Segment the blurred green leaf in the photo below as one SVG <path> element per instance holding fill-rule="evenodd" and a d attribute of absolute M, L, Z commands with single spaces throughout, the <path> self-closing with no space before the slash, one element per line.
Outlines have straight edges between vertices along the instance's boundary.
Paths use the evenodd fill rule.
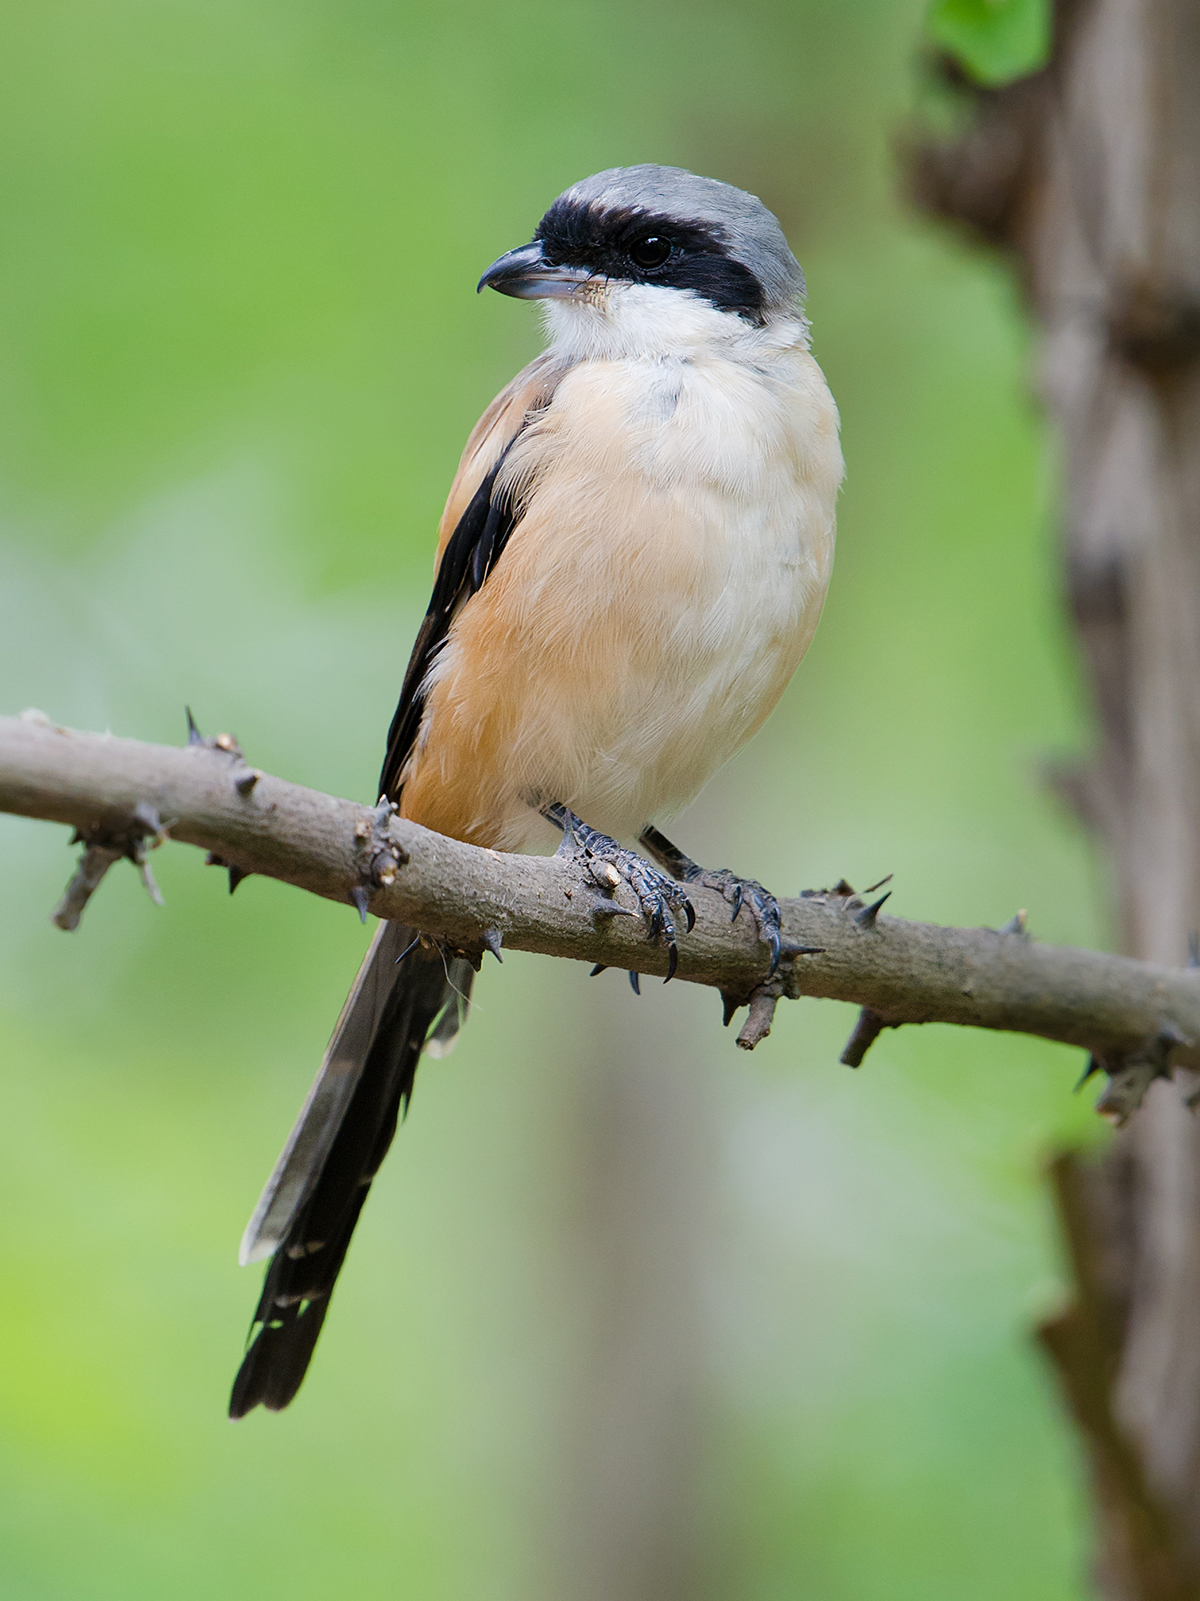
<path fill-rule="evenodd" d="M 1050 0 L 933 0 L 926 26 L 936 43 L 953 55 L 977 81 L 996 86 L 1027 75 L 1045 66 L 1049 54 L 1051 34 Z"/>

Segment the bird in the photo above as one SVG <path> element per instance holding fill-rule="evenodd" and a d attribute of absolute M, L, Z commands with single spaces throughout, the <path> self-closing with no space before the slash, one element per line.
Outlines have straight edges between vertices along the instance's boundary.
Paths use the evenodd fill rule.
<path fill-rule="evenodd" d="M 693 921 L 688 885 L 715 887 L 780 960 L 779 904 L 758 881 L 701 868 L 659 830 L 765 722 L 811 642 L 830 581 L 842 464 L 837 407 L 810 347 L 803 274 L 772 211 L 751 193 L 677 167 L 644 164 L 601 171 L 565 189 L 546 211 L 529 242 L 498 257 L 476 285 L 543 305 L 547 346 L 489 405 L 468 438 L 439 526 L 433 587 L 389 730 L 378 793 L 404 817 L 460 840 L 502 851 L 557 849 L 585 859 L 597 884 L 629 886 L 651 938 L 666 947 L 672 976 L 680 933 Z M 229 1405 L 231 1417 L 288 1406 L 306 1374 L 360 1210 L 411 1096 L 420 1055 L 445 1053 L 464 1021 L 477 956 L 449 950 L 396 921 L 382 921 L 344 1006 L 320 1070 L 242 1239 L 241 1262 L 270 1260 Z M 612 895 L 598 898 L 599 915 L 628 913 Z"/>

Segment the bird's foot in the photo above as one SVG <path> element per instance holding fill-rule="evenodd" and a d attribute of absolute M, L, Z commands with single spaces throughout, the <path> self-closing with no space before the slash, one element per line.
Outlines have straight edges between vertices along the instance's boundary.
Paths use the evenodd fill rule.
<path fill-rule="evenodd" d="M 759 939 L 768 947 L 771 957 L 770 974 L 774 974 L 778 966 L 781 953 L 781 916 L 779 904 L 774 896 L 757 881 L 740 877 L 728 869 L 702 870 L 695 882 L 719 892 L 731 907 L 730 922 L 735 921 L 744 907 L 749 911 L 754 920 Z"/>
<path fill-rule="evenodd" d="M 609 897 L 622 880 L 632 889 L 652 939 L 665 946 L 668 953 L 668 982 L 676 972 L 678 961 L 676 918 L 682 917 L 689 932 L 695 924 L 694 908 L 681 884 L 608 836 L 590 827 L 563 805 L 555 803 L 545 808 L 545 816 L 564 831 L 560 852 L 580 860 L 594 883 Z"/>
<path fill-rule="evenodd" d="M 744 906 L 754 919 L 759 939 L 767 946 L 771 956 L 770 974 L 774 975 L 779 963 L 782 949 L 780 908 L 776 898 L 757 881 L 740 877 L 728 869 L 706 870 L 693 861 L 656 829 L 648 826 L 640 837 L 640 841 L 654 857 L 686 884 L 696 884 L 718 891 L 731 907 L 731 922 L 736 920 Z"/>

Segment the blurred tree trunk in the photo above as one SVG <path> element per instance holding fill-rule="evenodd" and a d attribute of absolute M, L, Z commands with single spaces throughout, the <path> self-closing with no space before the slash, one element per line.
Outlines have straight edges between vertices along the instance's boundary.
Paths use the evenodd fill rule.
<path fill-rule="evenodd" d="M 705 1368 L 703 1285 L 706 1241 L 711 1237 L 713 1110 L 699 1051 L 688 1048 L 701 1027 L 693 1008 L 670 1005 L 660 993 L 633 1000 L 621 972 L 609 972 L 593 985 L 573 1052 L 578 1093 L 578 1138 L 571 1143 L 578 1212 L 572 1239 L 572 1270 L 582 1298 L 558 1521 L 563 1534 L 557 1595 L 568 1601 L 693 1601 L 706 1590 L 702 1569 L 713 1542 L 705 1537 L 702 1518 Z"/>
<path fill-rule="evenodd" d="M 975 117 L 961 140 L 918 152 L 913 167 L 918 199 L 931 210 L 959 221 L 1011 255 L 1040 326 L 1042 390 L 1058 431 L 1065 481 L 1065 579 L 1099 721 L 1099 747 L 1090 766 L 1058 774 L 1059 786 L 1107 847 L 1117 888 L 1123 939 L 1128 953 L 1169 963 L 1181 961 L 1200 919 L 1200 4 L 1195 0 L 1058 0 L 1054 56 L 1046 72 L 998 91 L 974 91 Z M 1160 1082 L 1102 1164 L 1061 1161 L 1054 1173 L 1076 1282 L 1074 1305 L 1041 1331 L 1087 1446 L 1097 1505 L 1097 1587 L 1109 1601 L 1200 1597 L 1200 1120 L 1185 1109 L 1179 1085 Z"/>

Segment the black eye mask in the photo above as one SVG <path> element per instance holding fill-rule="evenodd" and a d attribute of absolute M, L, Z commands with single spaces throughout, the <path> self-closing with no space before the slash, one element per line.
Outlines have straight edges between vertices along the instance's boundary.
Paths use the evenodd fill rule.
<path fill-rule="evenodd" d="M 723 232 L 718 225 L 651 214 L 634 208 L 599 209 L 589 205 L 559 200 L 546 213 L 535 234 L 548 260 L 558 265 L 584 267 L 602 277 L 692 291 L 722 311 L 733 312 L 758 326 L 763 320 L 764 290 L 751 269 L 728 254 Z"/>

